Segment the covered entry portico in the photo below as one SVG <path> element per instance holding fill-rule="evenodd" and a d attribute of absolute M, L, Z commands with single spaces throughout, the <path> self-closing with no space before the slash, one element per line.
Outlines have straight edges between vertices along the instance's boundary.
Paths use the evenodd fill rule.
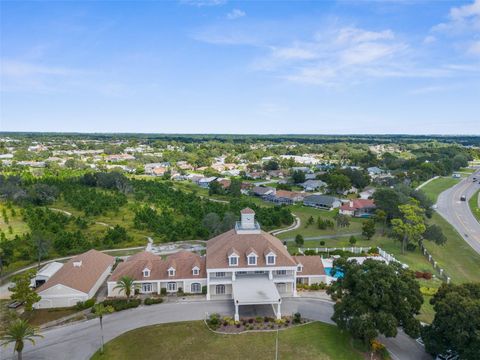
<path fill-rule="evenodd" d="M 274 312 L 279 320 L 281 317 L 281 297 L 274 282 L 270 280 L 265 276 L 254 276 L 237 276 L 235 281 L 233 281 L 232 286 L 233 296 L 235 308 L 235 315 L 234 317 L 235 321 L 239 321 L 239 306 L 244 305 L 265 305 L 271 304 Z"/>

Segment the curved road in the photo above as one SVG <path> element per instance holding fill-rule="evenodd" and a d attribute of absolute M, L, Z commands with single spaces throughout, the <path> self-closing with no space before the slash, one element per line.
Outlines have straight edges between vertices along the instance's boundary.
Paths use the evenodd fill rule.
<path fill-rule="evenodd" d="M 476 172 L 440 194 L 437 201 L 437 212 L 443 216 L 459 233 L 463 238 L 476 252 L 480 254 L 480 224 L 473 215 L 469 207 L 468 200 L 473 196 L 480 187 L 479 181 L 480 179 L 480 170 L 477 170 Z M 466 195 L 467 201 L 460 201 L 460 197 Z M 474 176 L 479 180 L 472 182 Z"/>
<path fill-rule="evenodd" d="M 188 301 L 177 303 L 170 303 L 141 307 L 112 314 L 104 317 L 104 329 L 105 341 L 109 341 L 125 332 L 137 328 L 154 324 L 204 319 L 206 313 L 219 313 L 223 315 L 231 315 L 234 311 L 232 300 L 219 300 L 217 301 Z M 98 318 L 54 328 L 43 332 L 44 338 L 38 340 L 36 346 L 26 343 L 24 353 L 24 359 L 47 360 L 67 359 L 72 360 L 85 360 L 90 358 L 100 346 L 100 332 Z M 299 311 L 304 317 L 332 324 L 333 304 L 325 300 L 306 298 L 287 298 L 282 303 L 282 313 L 289 314 Z M 393 359 L 398 360 L 423 360 L 431 359 L 419 344 L 401 332 L 395 338 L 381 339 L 391 352 Z M 253 316 L 267 314 L 271 315 L 271 308 L 264 306 L 251 307 L 240 309 L 242 316 Z M 12 359 L 13 350 L 11 346 L 1 349 L 0 359 Z M 141 344 L 132 344 L 132 346 L 141 346 Z"/>

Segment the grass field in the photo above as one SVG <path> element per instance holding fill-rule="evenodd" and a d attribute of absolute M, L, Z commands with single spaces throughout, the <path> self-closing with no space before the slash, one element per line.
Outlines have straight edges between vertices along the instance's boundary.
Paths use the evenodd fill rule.
<path fill-rule="evenodd" d="M 317 218 L 320 217 L 325 219 L 329 219 L 335 222 L 333 218 L 338 211 L 326 211 L 300 205 L 290 206 L 290 211 L 300 218 L 301 224 L 298 229 L 279 234 L 277 237 L 281 239 L 294 238 L 297 234 L 301 234 L 304 237 L 309 237 L 333 235 L 339 235 L 347 233 L 361 233 L 361 228 L 363 220 L 359 219 L 351 218 L 349 227 L 342 228 L 338 228 L 323 230 L 318 229 L 317 224 Z M 307 221 L 311 215 L 314 219 L 314 223 L 306 228 Z"/>
<path fill-rule="evenodd" d="M 479 190 L 470 198 L 469 203 L 470 208 L 472 213 L 479 222 L 480 222 L 480 208 L 478 204 L 479 204 L 480 190 Z"/>
<path fill-rule="evenodd" d="M 430 182 L 420 189 L 426 194 L 426 196 L 434 202 L 436 202 L 439 194 L 444 191 L 458 183 L 461 179 L 450 177 L 440 177 Z"/>
<path fill-rule="evenodd" d="M 476 253 L 449 223 L 435 212 L 429 223 L 439 225 L 447 238 L 447 243 L 444 245 L 437 245 L 433 242 L 425 241 L 424 245 L 438 263 L 444 269 L 454 282 L 476 282 L 480 281 L 480 255 Z"/>
<path fill-rule="evenodd" d="M 59 308 L 55 309 L 36 309 L 29 313 L 25 312 L 23 315 L 23 318 L 28 320 L 31 325 L 38 326 L 45 324 L 51 321 L 57 320 L 62 318 L 79 312 L 79 310 L 72 308 Z"/>
<path fill-rule="evenodd" d="M 12 211 L 8 208 L 4 202 L 0 202 L 0 231 L 4 232 L 7 239 L 15 238 L 15 235 L 22 235 L 29 232 L 30 230 L 27 224 L 23 220 L 21 214 L 21 209 L 17 206 L 12 205 L 12 209 L 15 211 L 15 216 L 12 216 Z M 6 223 L 4 218 L 2 214 L 4 209 L 6 211 L 8 219 L 8 224 Z M 11 232 L 9 231 L 11 226 Z"/>
<path fill-rule="evenodd" d="M 235 335 L 219 335 L 208 330 L 203 322 L 198 321 L 158 325 L 137 329 L 124 334 L 106 344 L 105 352 L 102 356 L 98 352 L 91 358 L 95 360 L 106 359 L 120 360 L 125 359 L 156 359 L 160 357 L 179 360 L 184 359 L 208 360 L 239 359 L 249 360 L 266 359 L 275 359 L 275 352 L 276 332 L 254 333 Z M 352 347 L 349 335 L 343 333 L 335 326 L 318 322 L 286 330 L 279 331 L 279 359 L 286 359 L 347 360 L 364 359 L 363 355 Z"/>

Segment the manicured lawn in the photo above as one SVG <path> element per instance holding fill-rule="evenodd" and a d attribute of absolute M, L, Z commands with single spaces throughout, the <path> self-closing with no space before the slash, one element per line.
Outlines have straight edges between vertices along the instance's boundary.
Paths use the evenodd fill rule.
<path fill-rule="evenodd" d="M 440 177 L 430 182 L 420 189 L 426 194 L 426 196 L 430 199 L 435 202 L 436 202 L 439 194 L 444 191 L 458 183 L 461 179 L 450 177 Z"/>
<path fill-rule="evenodd" d="M 107 343 L 104 355 L 97 353 L 91 358 L 96 360 L 105 359 L 157 359 L 161 358 L 176 359 L 216 360 L 231 359 L 275 359 L 276 332 L 251 333 L 236 335 L 219 335 L 208 330 L 203 322 L 197 321 L 150 326 L 130 331 Z M 363 359 L 363 355 L 352 347 L 350 337 L 346 334 L 339 331 L 337 327 L 317 322 L 288 330 L 279 331 L 279 359 L 286 359 L 350 360 Z"/>
<path fill-rule="evenodd" d="M 31 325 L 38 326 L 73 314 L 79 312 L 79 310 L 72 308 L 58 308 L 56 309 L 36 309 L 29 313 L 25 312 L 23 315 L 23 318 L 27 319 Z"/>
<path fill-rule="evenodd" d="M 480 208 L 478 205 L 478 203 L 480 195 L 480 190 L 479 190 L 470 198 L 469 203 L 470 208 L 472 213 L 476 218 L 480 223 Z"/>
<path fill-rule="evenodd" d="M 432 219 L 428 222 L 432 224 L 434 223 L 440 225 L 447 239 L 446 245 L 438 245 L 429 241 L 424 241 L 424 245 L 433 257 L 451 278 L 455 282 L 469 282 L 480 281 L 480 255 L 476 253 L 449 223 L 438 214 L 434 212 Z"/>
<path fill-rule="evenodd" d="M 301 234 L 304 237 L 308 237 L 343 234 L 348 233 L 361 233 L 362 219 L 350 218 L 350 227 L 341 228 L 337 228 L 336 223 L 334 229 L 330 229 L 322 230 L 318 229 L 317 222 L 318 217 L 325 219 L 329 219 L 335 222 L 333 218 L 338 211 L 326 211 L 300 205 L 290 206 L 290 211 L 300 218 L 301 224 L 298 229 L 279 234 L 277 237 L 281 239 L 294 238 L 297 234 Z M 314 219 L 314 223 L 306 228 L 307 221 L 311 215 Z"/>

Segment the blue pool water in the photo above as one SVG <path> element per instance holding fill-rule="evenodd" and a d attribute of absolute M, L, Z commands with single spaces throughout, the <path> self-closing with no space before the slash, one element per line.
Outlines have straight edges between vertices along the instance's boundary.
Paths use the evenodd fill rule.
<path fill-rule="evenodd" d="M 332 277 L 337 278 L 341 278 L 345 275 L 344 274 L 341 270 L 337 269 L 336 270 L 335 275 Z M 333 267 L 326 267 L 325 270 L 326 275 L 331 276 Z"/>

